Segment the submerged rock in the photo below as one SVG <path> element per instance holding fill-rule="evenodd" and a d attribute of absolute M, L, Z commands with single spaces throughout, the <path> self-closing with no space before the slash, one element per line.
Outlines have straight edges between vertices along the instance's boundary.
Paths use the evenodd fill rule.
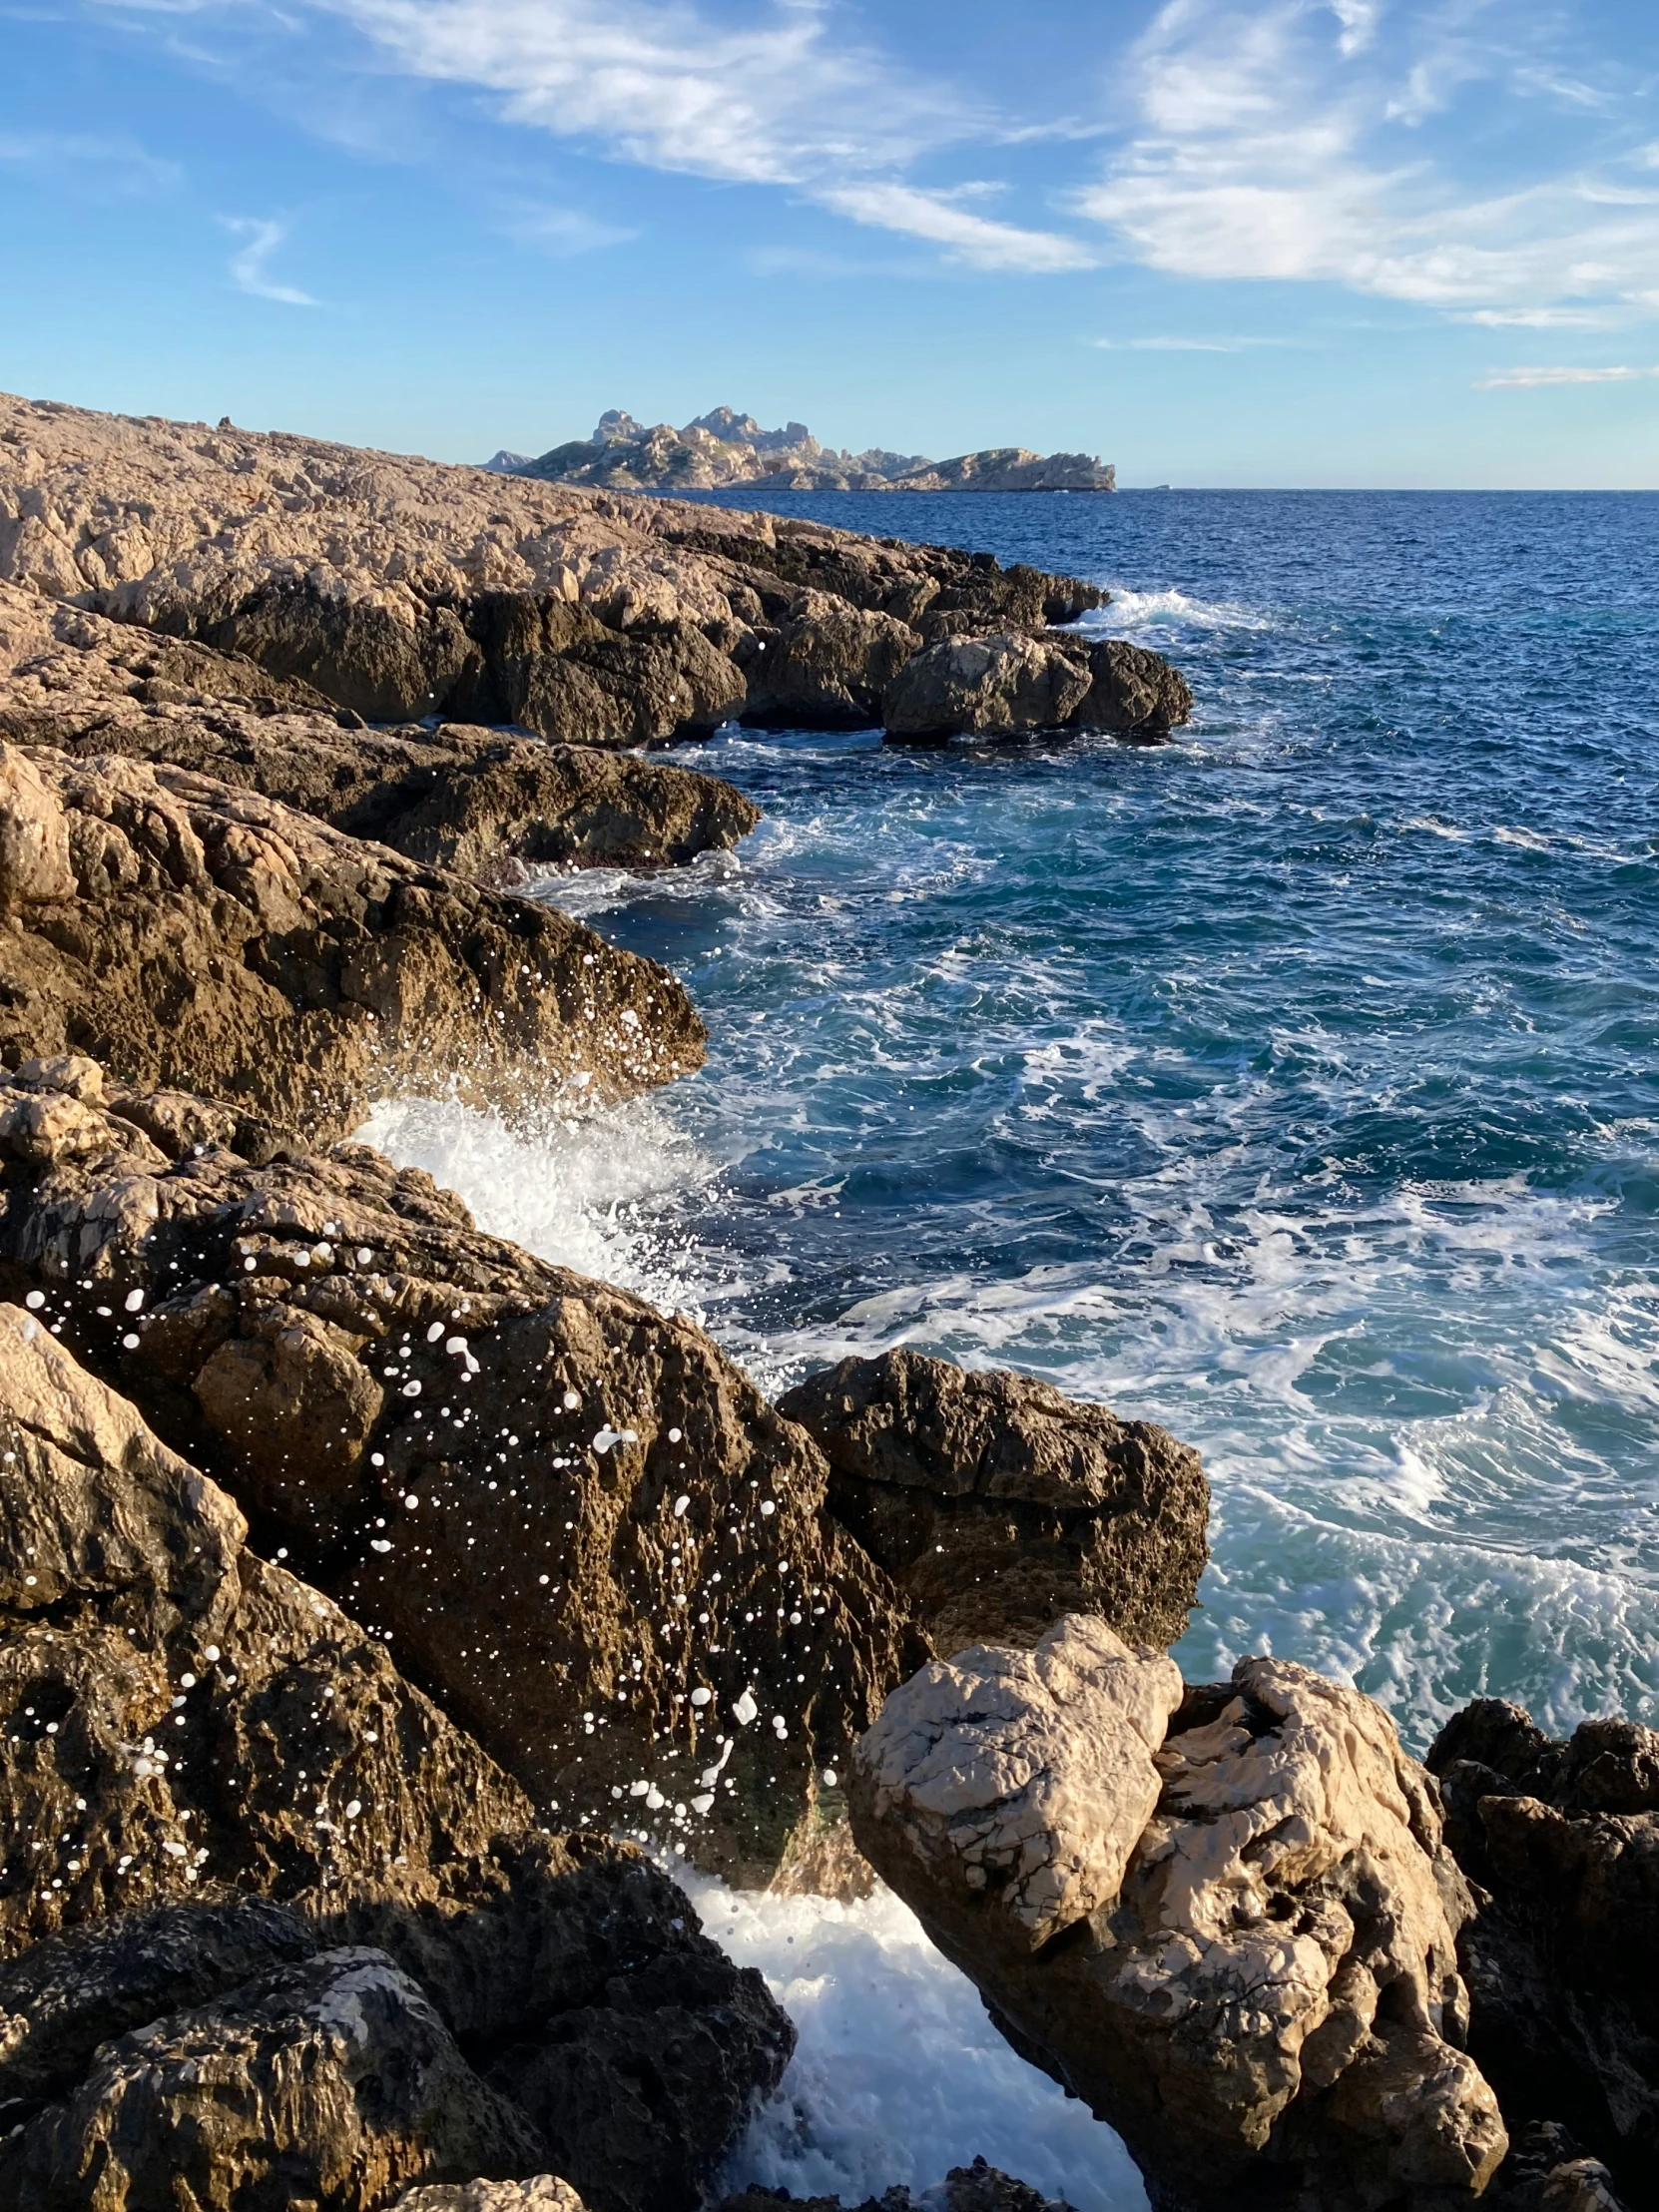
<path fill-rule="evenodd" d="M 1454 1946 L 1468 1895 L 1443 1847 L 1433 1791 L 1374 1702 L 1281 1660 L 1244 1660 L 1228 1685 L 1183 1693 L 1168 1660 L 1137 1657 L 1100 1622 L 1068 1617 L 1028 1653 L 982 1646 L 925 1669 L 893 1696 L 855 1753 L 848 1797 L 856 1842 L 948 1955 L 974 1979 L 1010 2040 L 1122 2133 L 1161 2209 L 1329 2205 L 1437 2208 L 1479 2196 L 1508 2147 L 1495 2097 L 1461 2044 L 1468 2011 Z"/>
<path fill-rule="evenodd" d="M 88 759 L 108 754 L 188 769 L 297 809 L 352 836 L 371 837 L 419 861 L 482 880 L 505 881 L 535 865 L 670 865 L 734 843 L 759 822 L 759 810 L 729 784 L 673 765 L 587 747 L 553 746 L 512 733 L 450 725 L 369 729 L 301 682 L 272 678 L 251 659 L 144 631 L 0 583 L 0 738 Z"/>
<path fill-rule="evenodd" d="M 1102 731 L 1140 743 L 1161 743 L 1191 716 L 1193 700 L 1185 681 L 1161 656 L 1120 641 L 1006 633 L 948 637 L 916 654 L 895 674 L 884 695 L 882 720 L 891 739 L 934 741 L 965 734 L 1007 738 L 1042 731 Z"/>
<path fill-rule="evenodd" d="M 1636 2208 L 1659 2204 L 1659 1732 L 1615 1718 L 1586 1721 L 1565 1741 L 1551 1740 L 1518 1705 L 1482 1698 L 1448 1720 L 1427 1757 L 1446 1800 L 1447 1842 L 1476 1891 L 1479 1908 L 1460 1934 L 1461 1956 L 1472 2004 L 1469 2045 L 1512 2117 L 1558 2122 L 1610 2168 L 1616 2185 Z"/>
<path fill-rule="evenodd" d="M 872 1360 L 846 1359 L 781 1397 L 779 1409 L 811 1431 L 830 1462 L 830 1508 L 910 1596 L 936 1649 L 951 1652 L 977 1640 L 1032 1643 L 1065 1612 L 1096 1612 L 1130 1643 L 1166 1646 L 1183 1634 L 1205 1562 L 1209 1493 L 1198 1452 L 1153 1423 L 1121 1421 L 1106 1408 L 1068 1398 L 1048 1382 L 1003 1371 L 978 1373 L 899 1347 Z"/>
<path fill-rule="evenodd" d="M 335 1593 L 549 1810 L 681 1844 L 702 1864 L 765 1878 L 783 1859 L 822 1782 L 925 1649 L 899 1591 L 827 1512 L 828 1465 L 807 1432 L 777 1414 L 701 1330 L 477 1231 L 459 1200 L 358 1146 L 311 1154 L 208 1101 L 111 1087 L 87 1061 L 36 1067 L 0 1085 L 0 1288 L 33 1295 L 68 1346 L 137 1400 L 158 1429 L 226 1484 L 313 1580 Z"/>
<path fill-rule="evenodd" d="M 705 735 L 731 716 L 842 723 L 871 714 L 898 661 L 943 637 L 1040 631 L 1105 603 L 1099 587 L 976 554 L 857 536 L 815 523 L 560 485 L 287 437 L 105 415 L 0 396 L 0 581 L 255 662 L 279 686 L 298 685 L 367 720 L 515 724 L 552 739 L 621 747 Z M 1143 709 L 1138 689 L 1107 680 L 1088 727 L 1150 729 L 1178 695 L 1166 683 Z M 958 727 L 976 728 L 974 699 L 982 695 L 992 731 L 1008 725 L 995 685 L 951 695 Z"/>
<path fill-rule="evenodd" d="M 0 1059 L 10 1064 L 44 1053 L 92 1052 L 134 1084 L 199 1086 L 324 1136 L 350 1128 L 391 1086 L 437 1088 L 511 1110 L 535 1098 L 589 1101 L 630 1096 L 701 1064 L 705 1032 L 681 984 L 658 963 L 621 951 L 553 909 L 493 892 L 344 834 L 277 803 L 177 767 L 102 757 L 86 761 L 0 745 Z"/>
<path fill-rule="evenodd" d="M 317 1590 L 247 1548 L 245 1521 L 225 1493 L 150 1431 L 133 1405 L 76 1364 L 41 1313 L 0 1306 L 0 2205 L 151 2205 L 173 2154 L 201 2205 L 282 2205 L 308 2194 L 366 2209 L 406 2180 L 540 2172 L 550 2157 L 600 2212 L 687 2212 L 752 2101 L 778 2082 L 794 2036 L 759 1975 L 727 1960 L 669 1880 L 629 1847 L 538 1831 L 525 1793 L 394 1668 L 389 1654 Z M 188 2154 L 178 2144 L 188 2106 L 200 2123 Z"/>

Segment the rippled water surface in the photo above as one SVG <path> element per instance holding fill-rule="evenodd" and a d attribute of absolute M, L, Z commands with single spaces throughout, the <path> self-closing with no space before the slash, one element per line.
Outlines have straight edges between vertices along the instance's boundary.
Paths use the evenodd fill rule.
<path fill-rule="evenodd" d="M 1094 740 L 924 753 L 882 750 L 876 737 L 729 733 L 687 758 L 741 784 L 768 818 L 742 850 L 664 878 L 562 877 L 545 894 L 684 975 L 712 1031 L 706 1072 L 608 1121 L 526 1148 L 489 1125 L 411 1107 L 380 1118 L 381 1139 L 459 1186 L 493 1226 L 694 1311 L 768 1383 L 898 1342 L 1037 1373 L 1199 1443 L 1215 1486 L 1214 1557 L 1181 1659 L 1190 1676 L 1266 1647 L 1349 1677 L 1389 1704 L 1413 1744 L 1471 1693 L 1513 1694 L 1557 1725 L 1595 1708 L 1659 1714 L 1659 1282 L 1654 1241 L 1659 1132 L 1659 499 L 1618 497 L 1179 494 L 1083 498 L 779 498 L 778 506 L 869 529 L 969 543 L 1108 582 L 1117 598 L 1087 625 L 1158 647 L 1187 672 L 1200 706 L 1180 744 L 1149 752 Z"/>

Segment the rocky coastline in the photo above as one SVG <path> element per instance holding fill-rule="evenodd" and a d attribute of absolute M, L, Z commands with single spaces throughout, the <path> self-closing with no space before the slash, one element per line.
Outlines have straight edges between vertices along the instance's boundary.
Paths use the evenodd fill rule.
<path fill-rule="evenodd" d="M 706 1035 L 679 981 L 515 889 L 548 866 L 676 867 L 747 834 L 756 812 L 731 786 L 642 750 L 737 717 L 927 739 L 1089 729 L 1144 743 L 1186 719 L 1186 685 L 1157 657 L 1064 628 L 1102 596 L 1089 585 L 954 552 L 274 438 L 3 400 L 0 419 L 0 2206 L 63 2212 L 689 2212 L 721 2200 L 723 2161 L 795 2046 L 784 2009 L 704 1934 L 674 1868 L 799 1890 L 886 1882 L 975 1985 L 1007 2040 L 1123 2134 L 1158 2212 L 1638 2212 L 1656 2199 L 1659 2027 L 1651 1998 L 1659 1734 L 1610 1718 L 1553 1743 L 1518 1708 L 1479 1700 L 1416 1762 L 1376 1701 L 1276 1656 L 1244 1658 L 1224 1684 L 1186 1684 L 1171 1659 L 1205 1567 L 1209 1496 L 1198 1453 L 1167 1432 L 1012 1374 L 971 1374 L 906 1351 L 842 1362 L 772 1403 L 701 1328 L 483 1232 L 454 1195 L 350 1139 L 376 1099 L 438 1091 L 528 1118 L 636 1095 L 699 1066 Z M 928 2193 L 929 2212 L 1067 2212 L 979 2162 Z M 792 2200 L 748 2189 L 725 2212 L 776 2212 Z"/>

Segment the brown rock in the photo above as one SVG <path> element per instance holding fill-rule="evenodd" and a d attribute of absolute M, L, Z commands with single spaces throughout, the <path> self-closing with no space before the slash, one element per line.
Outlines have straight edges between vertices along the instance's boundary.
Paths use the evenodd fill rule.
<path fill-rule="evenodd" d="M 227 1483 L 305 1569 L 390 1642 L 400 1661 L 561 1819 L 596 1819 L 684 1845 L 700 1862 L 765 1877 L 784 1856 L 829 1767 L 924 1650 L 898 1592 L 826 1512 L 829 1468 L 808 1434 L 778 1415 L 700 1330 L 476 1231 L 457 1199 L 362 1148 L 276 1157 L 225 1108 L 112 1089 L 103 1106 L 59 1086 L 93 1087 L 77 1062 L 0 1085 L 0 1152 L 9 1147 L 0 1217 L 0 1288 L 35 1292 L 75 1353 L 137 1398 L 154 1424 Z"/>
<path fill-rule="evenodd" d="M 866 2199 L 856 2212 L 1073 2212 L 1064 2199 L 1044 2199 L 1039 2191 L 989 2165 L 983 2157 L 976 2157 L 970 2165 L 951 2168 L 943 2183 L 919 2196 L 902 2186 L 887 2189 L 879 2198 Z M 789 2192 L 753 2186 L 722 2201 L 715 2212 L 846 2212 L 839 2199 L 831 2197 L 794 2198 Z"/>
<path fill-rule="evenodd" d="M 1006 1372 L 974 1373 L 900 1347 L 873 1360 L 847 1359 L 785 1394 L 779 1409 L 812 1432 L 831 1464 L 830 1508 L 910 1596 L 935 1647 L 946 1652 L 980 1640 L 1032 1643 L 1065 1611 L 1097 1612 L 1130 1643 L 1166 1646 L 1183 1634 L 1207 1555 L 1208 1488 L 1198 1453 L 1153 1423 L 1121 1421 L 1106 1408 L 1069 1399 L 1048 1382 Z"/>
<path fill-rule="evenodd" d="M 947 636 L 910 659 L 888 685 L 883 702 L 883 720 L 890 739 L 934 742 L 965 733 L 1007 738 L 1040 731 L 1100 730 L 1140 743 L 1160 743 L 1192 714 L 1192 695 L 1178 673 L 1157 655 L 1119 641 L 1091 641 L 1075 636 L 1002 634 Z"/>
<path fill-rule="evenodd" d="M 1390 1721 L 1372 1701 L 1280 1660 L 1242 1661 L 1230 1685 L 1187 1693 L 1164 1739 L 1164 1721 L 1180 1694 L 1169 1661 L 1136 1658 L 1100 1622 L 1063 1620 L 1029 1654 L 983 1646 L 925 1670 L 893 1696 L 856 1752 L 847 1796 L 858 1846 L 980 1991 L 1011 2041 L 1122 2133 L 1161 2208 L 1340 2206 L 1437 2208 L 1478 2197 L 1508 2147 L 1494 2096 L 1459 2043 L 1467 2012 L 1453 1941 L 1468 1896 L 1442 1848 L 1432 1787 L 1400 1750 Z"/>
<path fill-rule="evenodd" d="M 584 1101 L 627 1096 L 699 1065 L 705 1033 L 680 984 L 658 964 L 621 951 L 553 909 L 497 894 L 343 834 L 276 803 L 179 768 L 106 758 L 83 761 L 0 746 L 0 849 L 38 850 L 28 901 L 0 923 L 0 1059 L 10 1064 L 42 1053 L 91 1052 L 138 1086 L 199 1085 L 324 1136 L 351 1127 L 386 1089 L 430 1085 L 512 1109 L 534 1097 Z M 55 873 L 66 845 L 73 874 Z"/>
<path fill-rule="evenodd" d="M 153 634 L 0 583 L 0 739 L 86 758 L 109 754 L 188 769 L 310 814 L 350 835 L 375 838 L 414 859 L 483 880 L 509 881 L 528 865 L 670 865 L 736 842 L 760 818 L 752 803 L 725 782 L 662 763 L 588 747 L 551 746 L 511 733 L 450 726 L 370 730 L 303 684 L 276 680 L 248 658 Z"/>
<path fill-rule="evenodd" d="M 515 2181 L 475 2180 L 465 2184 L 429 2184 L 411 2189 L 398 2198 L 391 2212 L 586 2212 L 581 2199 L 569 2184 L 549 2173 Z"/>
<path fill-rule="evenodd" d="M 154 2021 L 104 2045 L 75 2093 L 0 2142 L 0 2206 L 7 2212 L 136 2212 L 155 2205 L 186 2203 L 205 2212 L 289 2212 L 296 2203 L 323 2202 L 343 2212 L 371 2212 L 408 2180 L 520 2171 L 536 2163 L 541 2148 L 521 2115 L 473 2074 L 424 1994 L 377 1951 L 330 1951 L 273 1969 L 207 2006 Z"/>

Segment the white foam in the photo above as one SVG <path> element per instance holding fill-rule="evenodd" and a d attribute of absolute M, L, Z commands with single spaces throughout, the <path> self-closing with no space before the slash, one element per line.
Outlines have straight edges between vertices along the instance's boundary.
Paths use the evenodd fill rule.
<path fill-rule="evenodd" d="M 1262 609 L 1231 601 L 1206 601 L 1172 587 L 1159 590 L 1141 591 L 1113 583 L 1108 605 L 1085 614 L 1073 627 L 1090 634 L 1127 637 L 1139 632 L 1210 630 L 1265 632 L 1279 627 L 1275 618 Z"/>
<path fill-rule="evenodd" d="M 767 2186 L 805 2195 L 834 2194 L 850 2205 L 895 2185 L 927 2190 L 976 2155 L 1083 2212 L 1146 2212 L 1145 2189 L 1120 2139 L 1050 2079 L 1018 2057 L 993 2026 L 973 1985 L 932 1947 L 910 1912 L 884 1889 L 859 1904 L 735 1892 L 675 1865 L 674 1874 L 692 1896 L 708 1932 L 740 1964 L 758 1966 L 799 2030 L 799 2047 L 778 2093 L 760 2110 L 721 2178 L 720 2188 Z"/>

